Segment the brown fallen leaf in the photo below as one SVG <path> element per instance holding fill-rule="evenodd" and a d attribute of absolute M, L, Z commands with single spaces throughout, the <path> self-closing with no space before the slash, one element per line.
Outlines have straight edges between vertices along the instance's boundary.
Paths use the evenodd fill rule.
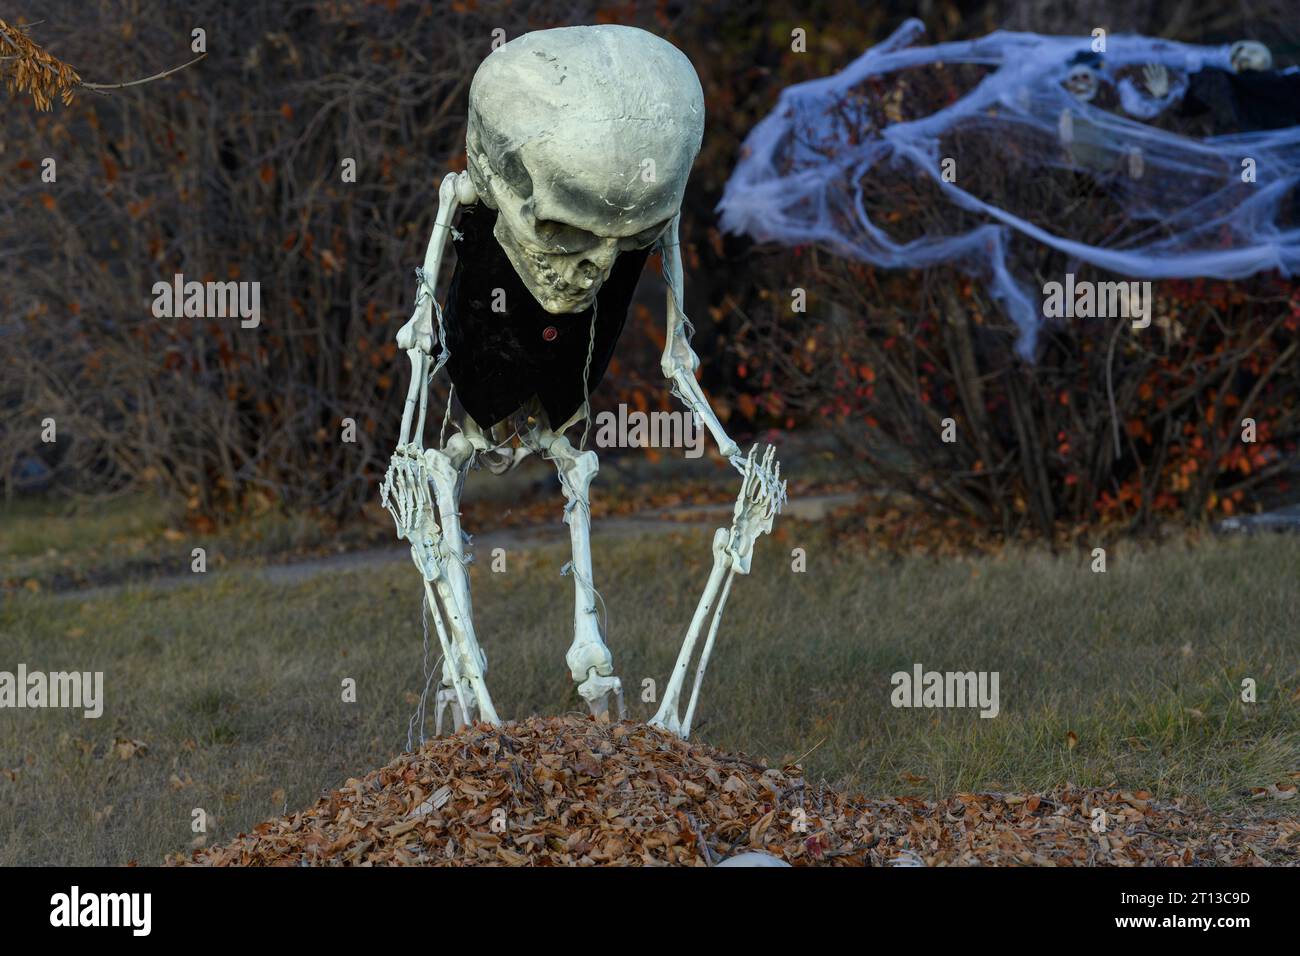
<path fill-rule="evenodd" d="M 121 760 L 128 760 L 134 757 L 141 757 L 147 752 L 148 746 L 144 741 L 125 738 L 116 738 L 114 742 L 114 752 Z"/>
<path fill-rule="evenodd" d="M 1062 787 L 1036 794 L 965 793 L 934 801 L 915 796 L 866 798 L 805 781 L 796 767 L 776 768 L 631 722 L 606 724 L 574 715 L 464 728 L 323 795 L 313 806 L 267 820 L 224 844 L 191 848 L 168 857 L 168 865 L 252 866 L 353 865 L 436 866 L 702 866 L 757 847 L 797 866 L 887 866 L 900 859 L 930 866 L 1253 865 L 1294 862 L 1300 827 L 1293 821 L 1257 819 L 1258 813 L 1225 826 L 1223 817 L 1137 789 Z M 1094 808 L 1105 813 L 1110 827 L 1100 835 L 1092 830 Z M 1272 785 L 1278 794 L 1294 792 L 1292 781 Z"/>

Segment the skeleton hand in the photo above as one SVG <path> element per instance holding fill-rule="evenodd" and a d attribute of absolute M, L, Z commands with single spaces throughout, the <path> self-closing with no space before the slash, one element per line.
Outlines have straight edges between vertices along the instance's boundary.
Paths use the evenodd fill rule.
<path fill-rule="evenodd" d="M 742 574 L 749 574 L 753 546 L 758 536 L 771 531 L 775 515 L 779 513 L 786 500 L 786 483 L 780 480 L 780 464 L 775 459 L 775 448 L 769 444 L 760 461 L 757 456 L 759 446 L 755 444 L 746 458 L 735 457 L 744 464 L 738 465 L 745 477 L 733 511 L 733 521 L 726 550 L 734 570 Z"/>
<path fill-rule="evenodd" d="M 1142 74 L 1144 83 L 1148 91 L 1153 98 L 1162 99 L 1169 93 L 1169 79 L 1167 69 L 1161 64 L 1148 64 L 1143 67 Z"/>
<path fill-rule="evenodd" d="M 380 487 L 382 504 L 391 514 L 395 522 L 398 537 L 410 542 L 414 561 L 427 580 L 434 580 L 440 575 L 441 555 L 439 548 L 441 532 L 435 520 L 429 478 L 424 459 L 419 449 L 409 445 L 399 448 L 395 451 Z"/>

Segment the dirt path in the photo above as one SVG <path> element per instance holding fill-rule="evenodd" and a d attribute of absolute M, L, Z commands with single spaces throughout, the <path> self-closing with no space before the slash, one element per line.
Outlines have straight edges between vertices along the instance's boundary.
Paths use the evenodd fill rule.
<path fill-rule="evenodd" d="M 261 564 L 238 562 L 223 568 L 209 568 L 208 582 L 213 574 L 234 573 L 250 575 L 256 580 L 275 585 L 297 584 L 324 574 L 364 570 L 411 562 L 409 549 L 396 541 L 393 545 L 303 560 Z M 724 503 L 651 509 L 637 515 L 619 515 L 592 521 L 592 541 L 684 532 L 708 534 L 728 520 L 732 505 Z M 568 528 L 558 521 L 553 524 L 504 529 L 472 535 L 472 548 L 477 555 L 489 554 L 493 548 L 534 549 L 568 542 Z M 57 592 L 60 598 L 84 600 L 113 595 L 129 588 L 140 587 L 163 590 L 202 583 L 205 578 L 189 573 L 135 579 L 131 581 Z M 832 510 L 854 502 L 859 495 L 847 493 L 802 497 L 788 502 L 782 518 L 817 522 Z"/>

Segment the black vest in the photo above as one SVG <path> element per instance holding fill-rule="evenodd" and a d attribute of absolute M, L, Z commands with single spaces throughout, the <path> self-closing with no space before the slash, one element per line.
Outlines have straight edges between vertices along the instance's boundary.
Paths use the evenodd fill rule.
<path fill-rule="evenodd" d="M 493 234 L 497 213 L 481 202 L 462 209 L 457 227 L 461 236 L 453 240 L 458 257 L 444 313 L 449 355 L 447 367 L 462 406 L 484 429 L 504 419 L 536 395 L 548 415 L 551 428 L 559 428 L 583 403 L 583 375 L 591 332 L 592 308 L 576 313 L 554 315 L 546 312 L 528 291 Z M 651 249 L 620 253 L 596 300 L 597 315 L 594 346 L 587 382 L 588 392 L 594 392 L 608 366 L 621 331 L 640 274 Z M 504 312 L 492 311 L 496 289 L 504 290 Z"/>

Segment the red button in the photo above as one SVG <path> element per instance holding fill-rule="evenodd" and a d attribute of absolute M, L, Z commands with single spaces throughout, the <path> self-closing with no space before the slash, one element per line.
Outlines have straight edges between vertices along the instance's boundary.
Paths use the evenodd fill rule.
<path fill-rule="evenodd" d="M 558 331 L 556 327 L 552 326 L 548 326 L 543 331 L 542 335 L 544 340 L 548 342 L 554 341 L 558 335 Z"/>

